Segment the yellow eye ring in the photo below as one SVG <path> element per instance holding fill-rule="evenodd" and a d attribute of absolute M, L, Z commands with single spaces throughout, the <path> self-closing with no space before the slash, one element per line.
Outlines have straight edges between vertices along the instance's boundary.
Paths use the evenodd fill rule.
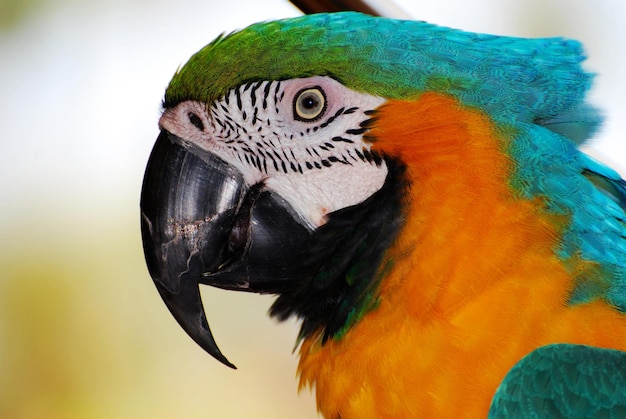
<path fill-rule="evenodd" d="M 308 122 L 314 121 L 320 118 L 326 109 L 327 105 L 326 97 L 323 91 L 318 85 L 314 87 L 306 88 L 299 91 L 295 96 L 293 106 L 294 118 L 301 121 Z"/>

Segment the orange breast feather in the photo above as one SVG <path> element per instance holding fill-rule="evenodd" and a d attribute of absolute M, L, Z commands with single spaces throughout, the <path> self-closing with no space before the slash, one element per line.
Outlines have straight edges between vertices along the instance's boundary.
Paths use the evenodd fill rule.
<path fill-rule="evenodd" d="M 572 285 L 571 277 L 553 251 L 566 220 L 544 215 L 537 203 L 515 196 L 508 183 L 514 165 L 505 151 L 513 133 L 495 126 L 485 114 L 459 105 L 453 98 L 427 92 L 413 101 L 389 101 L 379 109 L 378 120 L 370 133 L 374 138 L 373 150 L 390 156 L 396 156 L 406 164 L 411 188 L 406 198 L 407 212 L 406 224 L 386 257 L 393 267 L 382 280 L 379 291 L 380 303 L 340 339 L 327 341 L 322 347 L 319 338 L 309 338 L 302 344 L 300 365 L 301 387 L 315 384 L 319 409 L 327 418 L 408 417 L 486 417 L 492 396 L 504 375 L 519 359 L 535 348 L 550 343 L 565 342 L 626 349 L 626 318 L 601 301 L 574 306 L 566 304 Z M 587 261 L 575 261 L 574 270 L 594 268 Z"/>

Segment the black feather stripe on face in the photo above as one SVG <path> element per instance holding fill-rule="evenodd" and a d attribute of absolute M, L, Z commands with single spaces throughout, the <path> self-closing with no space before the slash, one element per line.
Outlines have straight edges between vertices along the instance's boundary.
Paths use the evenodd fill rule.
<path fill-rule="evenodd" d="M 331 135 L 323 142 L 316 142 L 303 148 L 310 159 L 301 162 L 291 148 L 289 155 L 284 148 L 281 155 L 275 151 L 283 147 L 292 147 L 294 143 L 294 133 L 280 131 L 283 124 L 279 118 L 275 120 L 268 119 L 264 122 L 261 115 L 267 116 L 265 110 L 270 102 L 277 112 L 285 91 L 280 88 L 284 83 L 277 81 L 259 81 L 247 83 L 231 90 L 223 98 L 210 105 L 211 122 L 215 127 L 216 137 L 233 156 L 267 175 L 272 171 L 287 174 L 291 172 L 302 173 L 306 170 L 321 169 L 336 164 L 350 165 L 359 161 L 379 165 L 381 160 L 364 148 L 359 138 L 368 131 L 375 119 L 373 110 L 362 110 L 358 106 L 341 107 L 295 135 L 300 142 L 310 141 L 308 137 L 331 126 L 345 116 L 355 114 L 360 111 L 366 118 L 355 121 L 354 125 L 337 135 Z M 249 154 L 242 158 L 241 153 Z"/>

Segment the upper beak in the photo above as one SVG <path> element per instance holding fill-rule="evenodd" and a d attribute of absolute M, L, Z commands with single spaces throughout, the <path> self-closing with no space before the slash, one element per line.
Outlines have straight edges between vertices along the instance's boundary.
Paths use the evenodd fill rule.
<path fill-rule="evenodd" d="M 296 279 L 302 278 L 308 269 L 303 249 L 311 238 L 311 231 L 283 198 L 263 189 L 264 184 L 247 185 L 239 171 L 213 154 L 186 144 L 173 135 L 162 129 L 153 149 L 146 168 L 141 195 L 141 226 L 144 251 L 148 269 L 163 300 L 174 317 L 191 338 L 210 354 L 229 367 L 236 368 L 220 351 L 213 337 L 207 321 L 199 291 L 199 283 L 230 289 L 269 293 L 277 293 L 294 287 Z"/>

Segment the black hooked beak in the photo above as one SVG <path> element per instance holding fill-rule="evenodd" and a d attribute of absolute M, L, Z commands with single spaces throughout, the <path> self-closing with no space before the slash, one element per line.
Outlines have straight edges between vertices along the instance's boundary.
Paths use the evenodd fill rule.
<path fill-rule="evenodd" d="M 179 324 L 196 343 L 223 364 L 235 368 L 220 351 L 213 337 L 206 318 L 199 290 L 200 283 L 228 289 L 267 293 L 278 293 L 294 288 L 307 269 L 303 252 L 313 233 L 283 198 L 264 189 L 264 184 L 247 185 L 239 171 L 213 154 L 186 144 L 174 135 L 162 130 L 151 153 L 144 177 L 141 195 L 141 227 L 145 257 L 150 274 L 163 300 Z"/>

